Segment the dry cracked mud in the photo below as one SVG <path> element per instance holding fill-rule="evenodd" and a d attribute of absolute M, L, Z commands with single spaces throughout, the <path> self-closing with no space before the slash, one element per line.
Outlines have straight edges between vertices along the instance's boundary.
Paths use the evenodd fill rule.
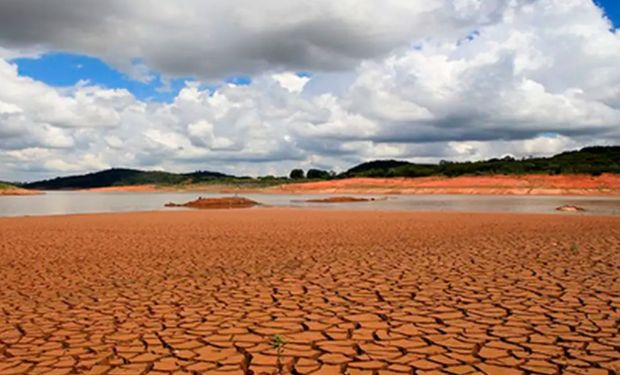
<path fill-rule="evenodd" d="M 221 374 L 260 374 L 277 372 L 278 357 L 269 340 L 281 334 L 287 342 L 281 354 L 282 373 L 319 374 L 525 374 L 616 374 L 620 372 L 620 218 L 580 216 L 355 212 L 284 209 L 261 209 L 246 211 L 173 212 L 0 219 L 0 374 L 167 374 L 198 373 Z"/>

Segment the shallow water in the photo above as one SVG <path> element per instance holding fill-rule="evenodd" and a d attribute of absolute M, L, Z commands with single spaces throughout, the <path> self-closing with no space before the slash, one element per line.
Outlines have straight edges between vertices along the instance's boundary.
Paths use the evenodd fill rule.
<path fill-rule="evenodd" d="M 441 195 L 422 195 L 410 196 L 400 195 L 388 196 L 356 195 L 346 194 L 350 196 L 373 197 L 377 199 L 371 202 L 327 204 L 306 203 L 305 200 L 318 197 L 315 195 L 258 194 L 241 194 L 243 196 L 268 206 L 285 207 L 310 207 L 332 209 L 389 210 L 411 211 L 476 212 L 556 213 L 556 207 L 568 204 L 584 207 L 588 214 L 603 215 L 620 215 L 620 197 L 497 196 Z M 199 196 L 210 197 L 231 196 L 231 194 L 223 194 L 188 192 L 176 193 L 165 192 L 159 193 L 111 192 L 56 192 L 34 196 L 0 196 L 0 216 L 60 215 L 65 214 L 113 212 L 180 210 L 184 208 L 164 208 L 164 204 L 168 202 L 183 203 L 195 199 Z M 330 194 L 324 197 L 340 194 Z"/>

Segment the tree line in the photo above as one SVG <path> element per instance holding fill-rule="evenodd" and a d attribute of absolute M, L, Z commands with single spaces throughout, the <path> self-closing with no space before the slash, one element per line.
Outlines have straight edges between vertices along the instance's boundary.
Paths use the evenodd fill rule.
<path fill-rule="evenodd" d="M 422 164 L 396 160 L 377 160 L 363 163 L 337 175 L 333 172 L 311 169 L 304 176 L 304 171 L 300 169 L 293 169 L 288 177 L 296 180 L 305 178 L 312 179 L 320 179 L 358 177 L 417 177 L 440 176 L 455 177 L 465 175 L 497 175 L 548 174 L 552 175 L 563 174 L 587 174 L 595 176 L 605 173 L 620 173 L 620 146 L 598 146 L 596 147 L 589 147 L 576 151 L 565 152 L 551 157 L 527 157 L 519 159 L 509 156 L 479 161 L 467 161 L 463 162 L 443 161 L 436 164 Z"/>

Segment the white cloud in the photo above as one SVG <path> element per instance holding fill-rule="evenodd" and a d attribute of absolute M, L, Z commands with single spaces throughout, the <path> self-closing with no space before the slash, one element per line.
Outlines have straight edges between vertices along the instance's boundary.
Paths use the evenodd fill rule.
<path fill-rule="evenodd" d="M 306 84 L 310 81 L 310 77 L 300 76 L 291 72 L 283 72 L 285 73 L 274 74 L 273 77 L 282 87 L 293 93 L 298 93 L 302 92 Z"/>
<path fill-rule="evenodd" d="M 417 49 L 406 50 L 380 62 L 367 63 L 361 68 L 357 79 L 345 98 L 349 104 L 348 109 L 382 123 L 381 132 L 374 135 L 374 139 L 417 142 L 465 139 L 473 140 L 530 138 L 546 132 L 557 132 L 569 136 L 585 134 L 600 134 L 617 129 L 620 124 L 619 90 L 620 70 L 615 67 L 615 62 L 620 60 L 620 38 L 609 30 L 609 25 L 601 16 L 600 10 L 587 0 L 545 0 L 514 9 L 507 13 L 505 21 L 479 29 L 475 39 L 459 43 L 428 43 Z M 589 48 L 593 42 L 599 45 L 597 49 Z M 359 133 L 353 129 L 351 137 Z M 560 35 L 557 28 L 564 29 Z"/>
<path fill-rule="evenodd" d="M 87 153 L 82 156 L 80 160 L 69 162 L 62 159 L 54 159 L 46 160 L 43 165 L 45 169 L 52 171 L 56 171 L 64 173 L 71 172 L 80 172 L 86 170 L 101 170 L 111 167 L 103 161 L 99 155 Z"/>
<path fill-rule="evenodd" d="M 442 160 L 549 154 L 594 143 L 617 143 L 620 138 L 620 38 L 591 0 L 485 1 L 471 0 L 423 2 L 419 1 L 357 2 L 303 2 L 277 1 L 244 3 L 246 7 L 214 4 L 211 13 L 202 12 L 205 2 L 195 2 L 186 9 L 172 4 L 140 8 L 145 0 L 100 5 L 102 14 L 116 11 L 118 27 L 134 21 L 125 44 L 117 42 L 107 21 L 91 20 L 76 2 L 40 2 L 40 6 L 53 8 L 51 19 L 66 18 L 67 23 L 57 27 L 45 21 L 24 35 L 11 34 L 9 25 L 1 25 L 0 52 L 0 163 L 3 167 L 2 179 L 30 179 L 118 166 L 183 171 L 207 169 L 240 174 L 284 174 L 294 166 L 344 169 L 360 161 L 375 158 L 408 158 L 423 162 Z M 251 85 L 223 85 L 214 90 L 205 88 L 202 81 L 188 82 L 171 103 L 144 102 L 122 89 L 107 89 L 84 82 L 69 88 L 55 88 L 19 75 L 16 66 L 6 60 L 16 44 L 21 48 L 65 48 L 92 53 L 112 61 L 141 79 L 148 80 L 153 70 L 206 78 L 233 73 L 254 73 Z M 10 1 L 0 4 L 0 10 L 21 9 L 25 3 Z M 66 24 L 84 29 L 80 35 L 65 35 Z M 310 78 L 292 73 L 310 67 L 315 70 Z M 154 30 L 164 25 L 178 25 L 162 35 Z M 72 4 L 76 8 L 64 15 L 62 5 Z M 322 69 L 345 69 L 325 74 Z M 117 48 L 103 51 L 116 42 Z"/>
<path fill-rule="evenodd" d="M 116 126 L 119 120 L 117 110 L 127 105 L 132 99 L 130 94 L 124 90 L 106 90 L 99 87 L 80 84 L 66 92 L 54 89 L 40 82 L 18 75 L 17 66 L 0 59 L 0 81 L 2 85 L 0 92 L 0 99 L 5 115 L 7 106 L 12 108 L 13 115 L 19 114 L 38 124 L 45 123 L 58 127 L 65 128 L 97 127 Z"/>

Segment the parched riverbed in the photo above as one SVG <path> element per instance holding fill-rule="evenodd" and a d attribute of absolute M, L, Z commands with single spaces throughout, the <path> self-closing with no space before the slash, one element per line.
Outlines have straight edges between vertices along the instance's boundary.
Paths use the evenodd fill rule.
<path fill-rule="evenodd" d="M 287 341 L 280 357 L 284 373 L 351 374 L 392 374 L 420 372 L 510 374 L 532 373 L 553 374 L 612 374 L 620 371 L 620 218 L 562 215 L 430 213 L 267 208 L 242 210 L 108 214 L 0 219 L 0 374 L 73 373 L 123 374 L 191 372 L 217 374 L 259 374 L 277 371 L 278 355 L 269 343 L 276 334 Z"/>

